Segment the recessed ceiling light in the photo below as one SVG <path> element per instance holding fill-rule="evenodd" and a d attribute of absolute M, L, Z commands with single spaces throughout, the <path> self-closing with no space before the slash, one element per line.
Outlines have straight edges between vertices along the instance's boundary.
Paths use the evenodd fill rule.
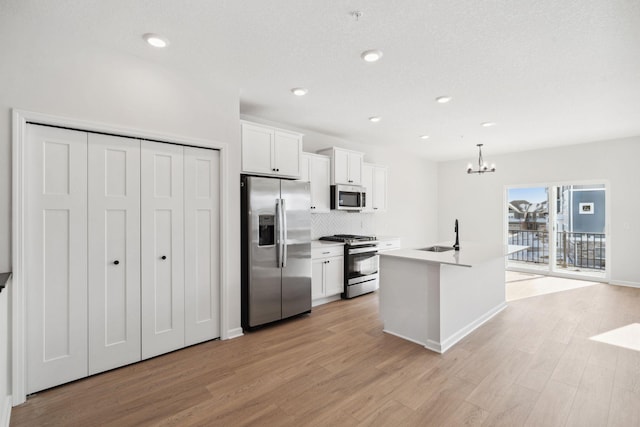
<path fill-rule="evenodd" d="M 303 96 L 307 94 L 308 93 L 308 89 L 300 87 L 296 88 L 291 89 L 291 91 L 294 95 L 299 96 Z"/>
<path fill-rule="evenodd" d="M 375 49 L 377 50 L 369 50 L 362 52 L 361 57 L 364 61 L 369 62 L 375 62 L 379 60 L 383 55 L 382 51 Z"/>
<path fill-rule="evenodd" d="M 496 125 L 496 123 L 494 122 L 484 122 L 480 124 L 484 127 L 491 127 Z"/>
<path fill-rule="evenodd" d="M 156 34 L 151 33 L 147 33 L 143 35 L 144 40 L 150 45 L 157 48 L 163 48 L 167 46 L 168 44 L 168 40 Z"/>
<path fill-rule="evenodd" d="M 372 122 L 376 123 L 380 121 L 381 119 L 381 117 L 379 116 L 373 116 L 368 119 Z"/>
<path fill-rule="evenodd" d="M 436 102 L 441 103 L 447 103 L 451 101 L 452 99 L 452 97 L 448 96 L 440 96 L 436 98 Z"/>
<path fill-rule="evenodd" d="M 425 140 L 428 139 L 429 139 L 429 135 L 421 135 L 420 138 Z"/>

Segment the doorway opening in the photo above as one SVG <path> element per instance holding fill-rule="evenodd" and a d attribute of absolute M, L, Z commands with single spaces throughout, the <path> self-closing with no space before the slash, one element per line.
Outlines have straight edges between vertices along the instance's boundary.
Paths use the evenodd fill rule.
<path fill-rule="evenodd" d="M 509 256 L 507 262 L 507 270 L 599 281 L 607 279 L 607 185 L 603 183 L 570 183 L 539 186 L 515 186 L 506 188 L 506 244 L 529 246 L 528 249 Z"/>

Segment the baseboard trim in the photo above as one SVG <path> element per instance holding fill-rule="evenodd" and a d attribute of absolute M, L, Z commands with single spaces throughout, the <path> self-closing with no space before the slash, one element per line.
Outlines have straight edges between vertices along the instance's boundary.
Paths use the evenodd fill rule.
<path fill-rule="evenodd" d="M 0 408 L 0 427 L 9 427 L 12 405 L 12 400 L 11 396 L 7 396 L 4 402 L 1 402 L 2 406 Z"/>
<path fill-rule="evenodd" d="M 225 340 L 237 338 L 243 336 L 243 331 L 241 327 L 238 328 L 230 329 L 227 334 L 227 336 L 225 339 Z"/>
<path fill-rule="evenodd" d="M 432 340 L 427 340 L 427 343 L 423 346 L 429 350 L 439 353 L 443 353 L 442 347 L 440 343 Z"/>
<path fill-rule="evenodd" d="M 507 306 L 506 302 L 502 302 L 497 306 L 487 312 L 440 343 L 438 343 L 441 349 L 442 354 L 462 339 L 496 315 L 505 309 Z"/>
<path fill-rule="evenodd" d="M 485 323 L 493 317 L 505 309 L 507 306 L 506 302 L 502 302 L 497 306 L 492 309 L 464 327 L 442 342 L 438 342 L 433 340 L 427 339 L 426 343 L 406 337 L 400 334 L 383 329 L 384 332 L 423 346 L 427 349 L 441 354 L 445 352 L 458 342 Z"/>
<path fill-rule="evenodd" d="M 636 282 L 622 281 L 614 280 L 616 281 L 610 281 L 609 284 L 617 286 L 631 287 L 634 288 L 640 288 L 640 283 Z"/>
<path fill-rule="evenodd" d="M 383 329 L 383 332 L 387 333 L 387 334 L 395 336 L 400 338 L 426 347 L 426 344 L 422 342 L 409 338 L 400 334 Z"/>

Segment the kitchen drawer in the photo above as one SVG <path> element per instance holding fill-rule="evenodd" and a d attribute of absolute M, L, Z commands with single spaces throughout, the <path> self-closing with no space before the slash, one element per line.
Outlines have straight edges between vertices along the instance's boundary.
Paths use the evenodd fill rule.
<path fill-rule="evenodd" d="M 331 246 L 324 248 L 313 248 L 311 254 L 313 259 L 327 258 L 329 257 L 344 256 L 344 246 L 343 245 L 339 246 Z"/>

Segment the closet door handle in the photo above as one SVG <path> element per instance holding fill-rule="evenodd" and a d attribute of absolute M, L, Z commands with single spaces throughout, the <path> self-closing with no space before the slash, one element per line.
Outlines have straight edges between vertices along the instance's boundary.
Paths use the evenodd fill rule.
<path fill-rule="evenodd" d="M 167 257 L 164 255 L 160 258 L 163 260 L 166 260 Z"/>
<path fill-rule="evenodd" d="M 116 260 L 112 263 L 115 265 L 119 265 L 120 261 L 119 263 L 119 260 Z"/>

